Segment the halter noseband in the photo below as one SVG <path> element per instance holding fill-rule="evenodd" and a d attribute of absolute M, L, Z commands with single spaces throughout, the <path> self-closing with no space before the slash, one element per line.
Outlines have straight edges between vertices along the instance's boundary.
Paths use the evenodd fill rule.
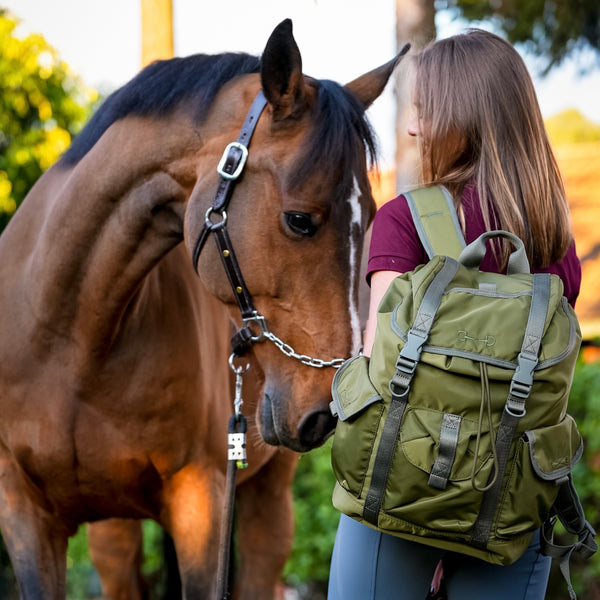
<path fill-rule="evenodd" d="M 296 353 L 293 348 L 281 340 L 269 330 L 265 319 L 256 309 L 240 269 L 227 229 L 227 209 L 238 179 L 243 171 L 248 155 L 248 147 L 259 118 L 268 102 L 260 89 L 248 112 L 237 140 L 227 146 L 217 168 L 220 178 L 216 193 L 212 205 L 206 212 L 204 225 L 195 243 L 192 254 L 192 263 L 197 274 L 200 253 L 209 235 L 214 234 L 220 257 L 241 313 L 243 325 L 234 335 L 231 341 L 233 354 L 240 357 L 249 350 L 252 344 L 266 338 L 273 342 L 282 353 L 298 360 L 305 365 L 319 368 L 328 367 L 339 368 L 345 359 L 338 358 L 327 361 Z M 251 326 L 258 329 L 258 333 L 254 332 Z M 221 220 L 213 220 L 216 214 Z"/>

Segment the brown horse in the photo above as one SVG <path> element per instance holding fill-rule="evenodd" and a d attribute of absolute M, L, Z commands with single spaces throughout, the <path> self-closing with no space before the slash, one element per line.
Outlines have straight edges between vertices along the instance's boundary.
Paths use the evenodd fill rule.
<path fill-rule="evenodd" d="M 237 497 L 240 549 L 237 596 L 254 600 L 271 597 L 290 548 L 293 529 L 290 490 L 297 454 L 322 444 L 335 426 L 328 409 L 333 368 L 314 369 L 308 356 L 324 361 L 349 355 L 361 344 L 357 315 L 357 277 L 363 235 L 375 209 L 367 176 L 367 160 L 374 154 L 374 142 L 364 111 L 382 91 L 399 57 L 344 86 L 304 76 L 289 20 L 275 28 L 260 59 L 245 54 L 199 55 L 154 63 L 108 98 L 60 161 L 38 181 L 0 238 L 0 524 L 23 599 L 64 598 L 66 542 L 81 523 L 106 519 L 156 519 L 173 538 L 186 599 L 212 597 L 227 457 L 227 423 L 232 411 L 233 392 L 229 340 L 240 319 L 237 299 L 211 240 L 198 256 L 196 276 L 191 259 L 204 226 L 211 222 L 211 204 L 222 179 L 216 169 L 225 147 L 237 137 L 250 105 L 262 87 L 267 104 L 256 124 L 244 170 L 226 212 L 215 216 L 226 221 L 243 276 L 256 308 L 276 337 L 262 337 L 244 360 L 252 366 L 243 379 L 244 412 L 249 415 L 248 468 L 239 472 Z M 135 598 L 123 580 L 113 593 Z M 102 531 L 115 543 L 108 521 Z"/>

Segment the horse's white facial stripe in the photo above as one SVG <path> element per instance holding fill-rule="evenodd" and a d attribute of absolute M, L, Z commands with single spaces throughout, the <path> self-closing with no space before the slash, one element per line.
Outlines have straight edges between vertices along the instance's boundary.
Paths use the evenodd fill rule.
<path fill-rule="evenodd" d="M 359 199 L 359 187 L 355 178 L 353 193 L 348 201 L 350 206 L 351 214 L 349 225 L 349 264 L 350 270 L 349 293 L 349 302 L 350 320 L 352 335 L 352 355 L 356 354 L 362 345 L 360 321 L 359 313 L 357 304 L 354 298 L 354 290 L 356 282 L 356 274 L 360 265 L 357 265 L 358 255 L 357 240 L 354 234 L 355 228 L 360 228 L 362 223 L 362 210 Z"/>

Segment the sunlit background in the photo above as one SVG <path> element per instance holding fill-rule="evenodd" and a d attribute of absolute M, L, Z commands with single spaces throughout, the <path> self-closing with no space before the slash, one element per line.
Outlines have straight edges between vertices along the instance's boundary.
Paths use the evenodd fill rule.
<path fill-rule="evenodd" d="M 285 17 L 293 19 L 295 37 L 302 53 L 304 73 L 344 83 L 392 58 L 405 40 L 396 40 L 396 0 L 223 0 L 211 3 L 199 0 L 172 0 L 173 48 L 175 55 L 237 51 L 260 54 L 272 29 Z M 600 66 L 598 55 L 591 51 L 573 53 L 545 76 L 540 75 L 545 63 L 518 46 L 532 74 L 549 134 L 564 176 L 583 273 L 583 286 L 577 305 L 589 359 L 599 358 L 597 341 L 600 337 L 600 248 L 598 179 L 600 172 Z M 59 61 L 64 72 L 57 84 L 87 106 L 102 98 L 134 76 L 145 63 L 142 53 L 142 0 L 0 0 L 0 9 L 5 8 L 19 22 L 12 33 L 21 40 L 27 37 L 42 78 L 50 77 Z M 296 503 L 297 531 L 293 553 L 285 570 L 282 597 L 319 599 L 328 571 L 328 559 L 337 515 L 332 513 L 328 480 L 331 476 L 326 447 L 324 454 L 312 453 L 301 461 L 295 491 L 296 497 L 311 497 L 310 503 Z M 15 210 L 25 192 L 25 174 L 30 178 L 51 165 L 66 147 L 88 114 L 70 98 L 60 98 L 60 105 L 52 106 L 46 97 L 29 94 L 45 131 L 40 138 L 12 150 L 12 171 L 0 169 L 0 229 Z M 600 438 L 600 372 L 584 370 L 578 373 L 571 400 L 586 439 L 589 458 L 577 482 L 584 490 L 584 504 L 594 512 L 589 519 L 600 523 Z M 381 144 L 381 177 L 372 181 L 378 206 L 398 194 L 404 173 L 398 165 L 397 143 L 408 143 L 397 129 L 397 101 L 391 84 L 368 112 Z M 84 533 L 73 539 L 69 552 L 69 598 L 90 598 L 98 594 L 98 582 L 89 563 L 82 558 L 87 552 Z M 161 544 L 161 532 L 149 526 L 145 531 L 147 558 L 144 569 L 150 580 L 165 576 L 157 551 Z M 575 574 L 579 589 L 586 589 L 585 600 L 600 598 L 600 560 L 588 569 Z M 437 10 L 435 20 L 438 37 L 445 37 L 471 26 L 448 10 Z M 5 59 L 24 50 L 13 40 L 0 46 Z M 16 72 L 4 74 L 7 88 L 0 90 L 8 98 L 20 75 Z M 0 122 L 0 150 L 10 134 L 11 123 Z M 13 106 L 17 114 L 27 112 L 26 101 L 15 96 Z M 3 589 L 0 576 L 0 598 L 14 597 Z M 494 24 L 488 21 L 477 25 L 494 30 Z M 60 121 L 64 117 L 73 124 L 71 130 Z M 7 32 L 0 30 L 0 44 Z M 8 572 L 9 564 L 0 564 Z"/>
<path fill-rule="evenodd" d="M 293 20 L 295 37 L 302 52 L 304 71 L 315 77 L 332 79 L 344 83 L 393 57 L 396 51 L 396 0 L 235 0 L 212 2 L 193 0 L 173 0 L 174 51 L 176 55 L 238 51 L 260 54 L 269 35 L 277 23 L 288 17 Z M 104 92 L 114 89 L 135 75 L 141 66 L 141 9 L 139 0 L 106 0 L 99 2 L 88 0 L 0 0 L 0 4 L 22 20 L 18 34 L 41 33 L 73 70 L 82 77 L 86 84 Z M 521 50 L 532 72 L 544 117 L 550 117 L 567 108 L 576 108 L 588 119 L 600 126 L 600 67 L 591 54 L 571 57 L 544 77 L 538 75 L 543 63 Z M 381 141 L 384 166 L 393 167 L 395 150 L 393 89 L 389 87 L 368 112 Z M 466 21 L 454 18 L 452 11 L 444 10 L 436 13 L 437 37 L 445 37 L 470 26 Z M 582 74 L 582 68 L 593 66 Z M 492 24 L 482 23 L 489 29 Z"/>

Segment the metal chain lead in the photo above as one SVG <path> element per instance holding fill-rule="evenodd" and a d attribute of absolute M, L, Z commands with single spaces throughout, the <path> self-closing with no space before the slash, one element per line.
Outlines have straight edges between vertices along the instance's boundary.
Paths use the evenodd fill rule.
<path fill-rule="evenodd" d="M 250 338 L 252 342 L 258 342 L 265 338 L 269 339 L 284 355 L 295 359 L 308 366 L 319 368 L 331 367 L 336 368 L 340 368 L 346 359 L 342 358 L 337 358 L 327 361 L 302 354 L 297 353 L 290 345 L 284 342 L 269 330 L 264 316 L 255 311 L 252 316 L 243 319 L 244 325 L 248 327 L 253 326 L 254 330 L 258 329 L 258 332 Z"/>
<path fill-rule="evenodd" d="M 308 366 L 319 368 L 331 367 L 336 368 L 340 368 L 346 359 L 341 358 L 337 358 L 327 361 L 302 354 L 298 354 L 291 346 L 283 341 L 270 331 L 263 332 L 265 337 L 275 344 L 276 347 L 285 355 L 295 359 Z"/>

